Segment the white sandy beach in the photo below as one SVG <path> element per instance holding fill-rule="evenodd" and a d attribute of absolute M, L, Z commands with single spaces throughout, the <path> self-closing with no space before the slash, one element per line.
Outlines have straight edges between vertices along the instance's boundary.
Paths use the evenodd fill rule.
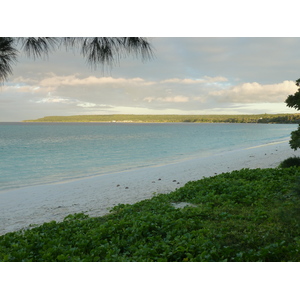
<path fill-rule="evenodd" d="M 120 203 L 131 204 L 142 200 L 151 198 L 155 193 L 167 193 L 181 187 L 187 182 L 243 168 L 262 168 L 277 167 L 282 160 L 294 155 L 299 155 L 298 151 L 292 151 L 287 141 L 268 144 L 257 147 L 236 150 L 207 157 L 188 160 L 168 165 L 143 168 L 88 178 L 65 183 L 28 187 L 0 193 L 0 235 L 25 228 L 32 224 L 38 225 L 52 220 L 61 221 L 69 214 L 84 212 L 90 216 L 101 216 L 108 213 L 110 208 Z"/>

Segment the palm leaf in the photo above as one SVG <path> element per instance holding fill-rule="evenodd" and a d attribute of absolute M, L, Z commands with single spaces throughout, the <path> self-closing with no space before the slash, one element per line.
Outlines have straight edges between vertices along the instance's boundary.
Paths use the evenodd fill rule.
<path fill-rule="evenodd" d="M 5 37 L 0 37 L 0 82 L 7 80 L 8 76 L 12 74 L 12 64 L 16 62 L 17 58 L 18 50 L 12 46 L 14 41 L 13 38 Z"/>
<path fill-rule="evenodd" d="M 23 38 L 18 38 L 18 41 L 21 41 L 22 45 L 22 49 L 30 56 L 32 56 L 35 58 L 40 57 L 43 55 L 49 55 L 47 54 L 56 48 L 59 44 L 59 38 L 47 37 L 25 37 Z"/>
<path fill-rule="evenodd" d="M 152 58 L 153 54 L 152 48 L 150 44 L 145 38 L 131 37 L 96 37 L 76 38 L 64 38 L 64 42 L 67 47 L 70 46 L 72 47 L 77 46 L 81 48 L 81 53 L 87 60 L 90 65 L 95 66 L 99 64 L 111 64 L 116 61 L 118 61 L 122 57 L 124 57 L 130 54 L 135 54 L 136 56 L 140 56 L 144 60 Z"/>
<path fill-rule="evenodd" d="M 117 61 L 122 57 L 126 57 L 127 55 L 134 54 L 144 60 L 152 58 L 153 52 L 151 45 L 146 38 L 134 37 L 64 37 L 60 38 L 52 37 L 22 37 L 18 38 L 0 38 L 0 82 L 5 81 L 12 72 L 11 64 L 16 61 L 18 50 L 13 46 L 21 43 L 21 49 L 29 56 L 33 56 L 34 59 L 48 54 L 62 45 L 64 45 L 68 48 L 79 48 L 83 56 L 86 57 L 88 63 L 95 67 L 99 64 L 111 64 L 115 61 Z"/>

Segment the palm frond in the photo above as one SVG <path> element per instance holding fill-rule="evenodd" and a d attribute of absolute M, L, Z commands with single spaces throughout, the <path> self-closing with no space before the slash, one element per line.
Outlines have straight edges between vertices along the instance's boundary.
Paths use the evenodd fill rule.
<path fill-rule="evenodd" d="M 30 56 L 33 56 L 34 59 L 48 54 L 62 45 L 67 46 L 65 48 L 80 49 L 81 53 L 87 60 L 90 65 L 95 67 L 99 64 L 111 64 L 123 57 L 133 54 L 145 60 L 153 58 L 153 52 L 151 44 L 147 40 L 146 38 L 134 37 L 64 37 L 60 38 L 52 37 L 30 37 L 10 38 L 0 38 L 0 82 L 6 80 L 9 74 L 12 74 L 12 69 L 11 64 L 16 61 L 18 50 L 14 46 L 21 43 L 21 49 Z"/>
<path fill-rule="evenodd" d="M 119 54 L 117 50 L 117 40 L 113 38 L 99 37 L 94 37 L 92 38 L 84 38 L 81 45 L 81 50 L 82 54 L 87 60 L 90 65 L 95 66 L 99 63 L 102 64 L 111 64 L 115 60 L 119 58 L 118 56 Z"/>
<path fill-rule="evenodd" d="M 60 45 L 64 44 L 67 48 L 70 47 L 76 47 L 80 46 L 83 41 L 86 38 L 80 37 L 63 37 L 62 36 Z"/>
<path fill-rule="evenodd" d="M 100 63 L 101 64 L 110 64 L 129 54 L 134 54 L 137 56 L 141 56 L 143 60 L 149 59 L 153 57 L 153 52 L 152 48 L 150 44 L 145 38 L 129 37 L 95 37 L 91 38 L 83 38 L 80 40 L 81 44 L 81 51 L 84 57 L 86 57 L 89 64 L 95 66 Z"/>
<path fill-rule="evenodd" d="M 13 46 L 14 40 L 13 38 L 5 37 L 0 37 L 0 83 L 2 83 L 6 80 L 7 80 L 8 76 L 12 74 L 12 64 L 16 62 L 17 58 L 18 50 Z"/>
<path fill-rule="evenodd" d="M 29 56 L 33 56 L 33 58 L 41 57 L 43 55 L 49 55 L 47 54 L 56 48 L 59 44 L 60 39 L 59 38 L 51 37 L 23 37 L 18 39 L 19 42 L 20 40 L 22 44 L 22 48 Z"/>
<path fill-rule="evenodd" d="M 125 37 L 121 38 L 125 49 L 130 53 L 132 53 L 132 52 L 138 56 L 141 55 L 142 59 L 146 60 L 150 59 L 154 56 L 152 47 L 151 46 L 147 39 L 138 37 Z"/>

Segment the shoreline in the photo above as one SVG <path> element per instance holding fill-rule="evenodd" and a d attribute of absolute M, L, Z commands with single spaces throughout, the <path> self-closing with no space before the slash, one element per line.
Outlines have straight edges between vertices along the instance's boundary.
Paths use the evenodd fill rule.
<path fill-rule="evenodd" d="M 270 145 L 278 144 L 286 142 L 290 140 L 286 137 L 284 138 L 278 139 L 268 142 L 249 147 L 248 146 L 240 147 L 240 148 L 220 150 L 214 151 L 208 155 L 204 154 L 204 155 L 199 156 L 199 154 L 190 154 L 185 157 L 172 158 L 160 163 L 149 163 L 148 165 L 138 166 L 133 166 L 117 170 L 109 170 L 100 172 L 93 174 L 89 174 L 71 178 L 68 178 L 46 182 L 27 184 L 28 185 L 7 188 L 2 190 L 0 188 L 0 202 L 1 200 L 1 194 L 4 193 L 13 191 L 21 189 L 24 189 L 32 187 L 52 185 L 68 183 L 81 180 L 90 179 L 96 177 L 107 175 L 116 174 L 127 172 L 135 171 L 140 169 L 164 166 L 186 162 L 186 161 L 203 159 L 207 157 L 216 156 L 229 152 L 237 151 L 254 148 L 262 147 Z"/>
<path fill-rule="evenodd" d="M 25 228 L 31 224 L 38 225 L 54 220 L 61 221 L 69 214 L 84 212 L 91 217 L 106 215 L 112 207 L 121 203 L 126 204 L 132 204 L 147 199 L 152 198 L 154 194 L 167 193 L 185 185 L 189 181 L 193 181 L 223 173 L 244 168 L 276 168 L 281 161 L 291 156 L 299 155 L 298 151 L 291 150 L 287 140 L 271 142 L 262 145 L 224 152 L 205 157 L 189 159 L 165 165 L 152 166 L 96 176 L 59 183 L 26 187 L 13 190 L 4 191 L 0 193 L 0 235 Z"/>

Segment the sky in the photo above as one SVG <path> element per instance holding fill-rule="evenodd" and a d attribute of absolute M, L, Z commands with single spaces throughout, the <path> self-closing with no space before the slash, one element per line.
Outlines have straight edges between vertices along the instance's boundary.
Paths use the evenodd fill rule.
<path fill-rule="evenodd" d="M 154 57 L 150 60 L 144 61 L 132 55 L 121 59 L 112 66 L 91 68 L 79 52 L 61 49 L 43 58 L 34 60 L 20 51 L 17 63 L 13 65 L 13 73 L 0 89 L 0 121 L 5 122 L 26 120 L 55 115 L 59 116 L 101 114 L 250 114 L 273 113 L 296 113 L 296 109 L 288 108 L 284 102 L 288 95 L 293 94 L 298 90 L 295 82 L 300 76 L 300 38 L 294 37 L 202 37 L 150 37 L 149 41 L 154 49 Z"/>

